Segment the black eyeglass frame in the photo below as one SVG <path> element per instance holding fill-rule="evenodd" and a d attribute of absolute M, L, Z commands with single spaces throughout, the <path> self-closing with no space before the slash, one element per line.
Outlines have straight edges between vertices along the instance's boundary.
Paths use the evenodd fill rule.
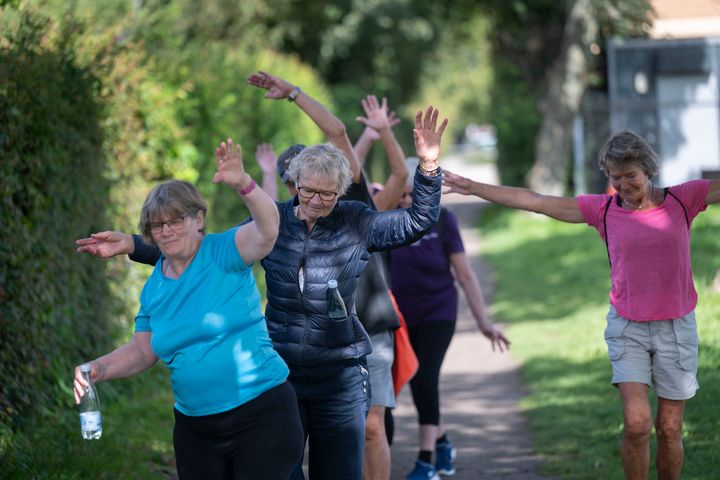
<path fill-rule="evenodd" d="M 337 196 L 339 192 L 327 191 L 323 191 L 315 190 L 311 188 L 303 186 L 297 186 L 298 195 L 303 198 L 310 200 L 316 195 L 323 201 L 327 201 L 328 202 L 334 200 Z"/>

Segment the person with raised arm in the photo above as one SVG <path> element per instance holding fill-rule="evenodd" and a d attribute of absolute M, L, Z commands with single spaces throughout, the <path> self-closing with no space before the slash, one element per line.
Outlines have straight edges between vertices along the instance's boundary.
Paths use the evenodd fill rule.
<path fill-rule="evenodd" d="M 619 389 L 624 421 L 620 450 L 625 476 L 629 479 L 647 479 L 650 465 L 650 439 L 654 425 L 658 445 L 655 463 L 659 479 L 679 479 L 684 458 L 682 436 L 685 404 L 697 391 L 698 336 L 695 315 L 697 299 L 691 268 L 690 231 L 694 218 L 711 204 L 720 202 L 720 180 L 691 180 L 665 189 L 651 183 L 658 170 L 657 155 L 647 141 L 630 130 L 623 130 L 610 136 L 599 153 L 598 162 L 616 193 L 581 195 L 574 198 L 543 195 L 526 189 L 483 184 L 446 171 L 443 177 L 447 192 L 474 195 L 498 204 L 539 213 L 569 223 L 586 223 L 597 230 L 607 249 L 612 284 L 605 336 L 612 372 L 612 384 Z M 651 386 L 657 398 L 657 410 L 654 421 L 648 395 Z"/>
<path fill-rule="evenodd" d="M 372 350 L 366 358 L 369 374 L 371 397 L 365 428 L 365 451 L 363 463 L 363 477 L 367 480 L 389 480 L 391 466 L 389 442 L 385 427 L 385 409 L 395 407 L 392 373 L 394 354 L 393 343 L 394 329 L 401 326 L 389 293 L 386 270 L 379 252 L 371 255 L 356 287 L 356 301 L 358 317 L 365 331 L 369 334 Z M 395 117 L 389 113 L 386 98 L 379 102 L 374 95 L 368 95 L 360 101 L 365 115 L 356 118 L 374 132 L 384 145 L 391 165 L 392 172 L 387 182 L 388 189 L 377 209 L 381 211 L 395 208 L 409 174 L 404 159 L 404 155 L 391 130 L 393 124 L 397 123 Z M 307 94 L 294 98 L 296 103 L 323 131 L 331 142 L 342 145 L 345 152 L 354 153 L 341 121 Z M 353 181 L 339 200 L 359 201 L 373 209 L 377 208 L 367 185 L 359 160 L 353 154 L 349 158 Z M 260 73 L 249 76 L 249 83 L 268 90 L 267 98 L 281 99 L 283 91 L 298 92 L 299 90 L 284 80 L 266 73 Z M 304 145 L 296 144 L 283 151 L 277 160 L 278 172 L 291 193 L 295 184 L 289 174 L 289 163 L 304 149 Z"/>
<path fill-rule="evenodd" d="M 365 357 L 372 350 L 369 338 L 358 319 L 355 306 L 355 294 L 358 278 L 366 267 L 371 252 L 395 248 L 411 242 L 423 235 L 438 220 L 442 172 L 439 166 L 440 142 L 448 120 L 438 123 L 438 111 L 432 107 L 417 113 L 415 120 L 414 139 L 420 163 L 414 174 L 415 194 L 411 208 L 378 212 L 358 202 L 337 202 L 353 180 L 346 152 L 353 156 L 352 147 L 342 150 L 328 143 L 306 147 L 290 161 L 289 174 L 299 194 L 289 201 L 276 204 L 280 215 L 279 232 L 274 247 L 261 261 L 266 277 L 267 295 L 266 320 L 273 345 L 290 369 L 289 379 L 295 391 L 305 437 L 309 442 L 309 474 L 312 479 L 342 479 L 358 480 L 362 479 L 365 425 L 370 398 L 369 379 Z M 131 258 L 154 264 L 161 256 L 161 252 L 128 235 L 115 232 L 107 236 L 93 236 L 94 244 L 88 253 L 103 252 L 101 256 L 131 253 Z M 347 324 L 336 322 L 327 315 L 327 283 L 335 279 L 348 312 Z M 296 89 L 283 87 L 286 96 L 292 92 L 297 103 L 311 109 L 319 106 Z M 304 478 L 301 459 L 289 478 Z M 277 81 L 268 81 L 265 73 L 263 84 L 277 91 Z M 272 98 L 286 98 L 275 92 Z"/>
<path fill-rule="evenodd" d="M 458 290 L 455 285 L 456 280 L 463 292 L 479 330 L 491 343 L 492 349 L 502 352 L 509 348 L 510 342 L 502 331 L 495 327 L 488 314 L 479 281 L 466 254 L 457 219 L 454 213 L 442 207 L 438 223 L 424 236 L 414 243 L 390 252 L 391 287 L 401 312 L 406 320 L 410 342 L 418 360 L 418 369 L 410 384 L 413 401 L 417 412 L 419 453 L 414 466 L 406 478 L 410 480 L 438 480 L 440 475 L 454 475 L 457 450 L 442 423 L 440 399 L 440 374 L 443 361 L 455 332 L 458 310 Z M 411 204 L 414 185 L 407 183 L 399 205 L 404 208 Z M 408 159 L 411 166 L 418 159 Z"/>
<path fill-rule="evenodd" d="M 302 456 L 303 440 L 301 423 L 294 391 L 287 379 L 288 367 L 272 346 L 251 266 L 270 252 L 278 235 L 279 217 L 275 204 L 244 171 L 240 148 L 229 139 L 216 149 L 217 169 L 212 181 L 232 187 L 251 212 L 253 221 L 219 234 L 205 234 L 207 204 L 199 192 L 188 182 L 173 180 L 159 184 L 150 192 L 142 208 L 139 225 L 143 241 L 159 250 L 160 257 L 140 296 L 140 308 L 135 320 L 135 334 L 128 343 L 105 355 L 90 361 L 91 379 L 97 382 L 134 375 L 149 368 L 161 358 L 170 370 L 175 403 L 173 441 L 179 479 L 286 479 Z M 133 238 L 116 232 L 103 232 L 78 241 L 78 251 L 106 258 L 133 249 Z M 75 400 L 79 403 L 87 385 L 77 366 L 74 381 Z"/>

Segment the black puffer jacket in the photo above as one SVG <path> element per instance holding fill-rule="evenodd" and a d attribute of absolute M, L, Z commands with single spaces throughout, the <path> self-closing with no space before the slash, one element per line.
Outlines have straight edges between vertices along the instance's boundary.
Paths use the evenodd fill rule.
<path fill-rule="evenodd" d="M 370 342 L 355 313 L 355 291 L 358 279 L 367 263 L 370 252 L 389 249 L 411 243 L 419 238 L 437 222 L 440 210 L 441 176 L 427 177 L 416 171 L 414 181 L 413 203 L 411 208 L 382 212 L 376 212 L 361 203 L 353 201 L 339 202 L 329 216 L 319 219 L 309 233 L 304 221 L 299 220 L 294 213 L 295 200 L 277 205 L 280 211 L 280 232 L 273 251 L 261 261 L 266 274 L 267 300 L 266 316 L 269 332 L 275 348 L 288 364 L 311 365 L 361 357 L 371 352 Z M 350 316 L 348 325 L 333 323 L 327 316 L 326 291 L 329 279 L 336 279 Z M 304 270 L 304 289 L 299 288 L 299 270 Z"/>

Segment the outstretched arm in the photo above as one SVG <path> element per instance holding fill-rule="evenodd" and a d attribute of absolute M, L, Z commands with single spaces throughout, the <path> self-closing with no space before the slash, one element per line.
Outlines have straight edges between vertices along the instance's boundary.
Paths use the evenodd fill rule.
<path fill-rule="evenodd" d="M 474 195 L 494 203 L 514 208 L 537 212 L 568 223 L 584 223 L 585 220 L 580 210 L 576 199 L 572 197 L 559 197 L 540 194 L 525 188 L 498 186 L 477 182 L 445 170 L 443 174 L 443 183 L 447 188 L 444 193 L 459 193 L 465 195 Z"/>
<path fill-rule="evenodd" d="M 373 142 L 380 139 L 380 135 L 372 128 L 366 126 L 360 136 L 357 140 L 354 146 L 355 153 L 361 168 L 364 168 L 365 161 L 372 147 Z"/>
<path fill-rule="evenodd" d="M 405 183 L 409 175 L 403 152 L 392 131 L 391 122 L 385 97 L 380 104 L 374 95 L 368 95 L 361 103 L 367 117 L 357 117 L 358 121 L 371 128 L 377 132 L 386 151 L 391 168 L 391 173 L 386 182 L 382 191 L 378 192 L 373 198 L 375 204 L 379 212 L 396 208 L 400 200 Z"/>
<path fill-rule="evenodd" d="M 244 170 L 242 159 L 242 151 L 239 145 L 234 145 L 232 139 L 228 139 L 227 142 L 222 142 L 215 152 L 217 169 L 213 177 L 213 183 L 223 183 L 236 190 L 250 211 L 254 220 L 237 228 L 235 236 L 235 242 L 237 250 L 244 261 L 248 264 L 263 258 L 271 251 L 278 234 L 279 222 L 279 214 L 275 202 L 260 188 L 255 187 L 255 183 L 252 179 Z"/>
<path fill-rule="evenodd" d="M 265 98 L 278 100 L 286 98 L 298 88 L 294 101 L 317 125 L 331 142 L 344 153 L 349 162 L 353 177 L 353 181 L 357 183 L 360 179 L 361 171 L 360 165 L 347 134 L 345 126 L 342 121 L 330 112 L 321 104 L 297 87 L 283 79 L 261 71 L 250 75 L 247 79 L 248 83 L 259 88 L 266 90 Z"/>
<path fill-rule="evenodd" d="M 134 242 L 131 235 L 116 231 L 104 231 L 91 234 L 90 237 L 76 240 L 77 250 L 78 253 L 86 253 L 101 258 L 110 258 L 119 255 L 134 253 Z"/>
<path fill-rule="evenodd" d="M 485 305 L 481 288 L 478 279 L 471 266 L 465 252 L 455 252 L 450 255 L 450 261 L 452 266 L 457 280 L 464 292 L 474 318 L 481 332 L 492 344 L 493 351 L 498 348 L 501 352 L 509 348 L 510 342 L 505 336 L 503 332 L 499 331 L 489 319 Z"/>
<path fill-rule="evenodd" d="M 277 170 L 277 157 L 271 146 L 265 142 L 256 147 L 256 159 L 262 171 L 263 176 L 262 183 L 262 188 L 272 200 L 278 200 L 277 178 L 276 180 Z"/>
<path fill-rule="evenodd" d="M 113 351 L 90 362 L 91 369 L 90 376 L 92 381 L 97 382 L 135 375 L 151 367 L 157 362 L 158 358 L 152 351 L 151 344 L 151 332 L 136 332 L 131 340 Z M 74 395 L 76 404 L 80 404 L 80 398 L 84 396 L 87 385 L 80 371 L 80 367 L 76 366 L 74 374 Z"/>

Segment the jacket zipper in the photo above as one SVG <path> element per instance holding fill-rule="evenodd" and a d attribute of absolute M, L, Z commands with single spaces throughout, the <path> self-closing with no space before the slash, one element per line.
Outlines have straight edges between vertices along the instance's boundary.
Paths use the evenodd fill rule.
<path fill-rule="evenodd" d="M 298 273 L 303 269 L 303 286 L 301 289 L 298 283 L 298 287 L 300 293 L 301 303 L 305 311 L 307 311 L 305 303 L 304 290 L 307 286 L 308 271 L 304 269 L 306 263 L 308 242 L 310 235 L 309 231 L 304 240 L 303 252 Z M 310 321 L 305 321 L 301 350 L 300 363 L 304 363 L 305 354 L 306 354 Z"/>

